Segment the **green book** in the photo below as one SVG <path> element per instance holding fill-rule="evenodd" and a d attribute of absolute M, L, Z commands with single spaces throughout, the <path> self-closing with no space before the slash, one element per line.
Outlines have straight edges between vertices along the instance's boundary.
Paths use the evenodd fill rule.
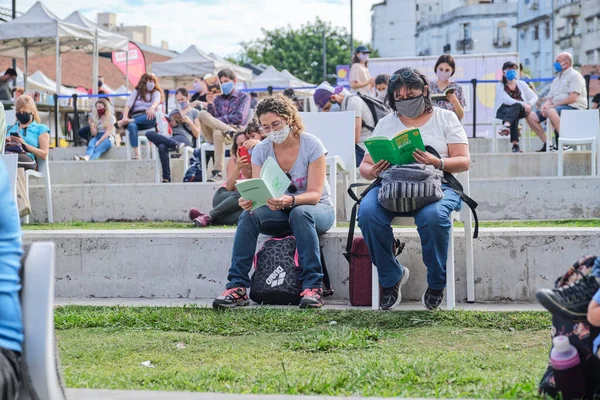
<path fill-rule="evenodd" d="M 381 160 L 385 160 L 389 162 L 393 165 L 401 165 L 411 163 L 415 161 L 412 155 L 417 148 L 425 152 L 425 147 L 419 129 L 415 128 L 411 128 L 406 130 L 399 132 L 391 139 L 385 136 L 373 136 L 364 141 L 364 143 L 368 150 L 374 162 L 376 163 Z"/>
<path fill-rule="evenodd" d="M 253 201 L 252 211 L 267 204 L 267 201 L 272 198 L 280 198 L 287 190 L 291 181 L 272 156 L 268 157 L 261 169 L 260 178 L 255 178 L 237 181 L 236 187 L 242 198 Z"/>

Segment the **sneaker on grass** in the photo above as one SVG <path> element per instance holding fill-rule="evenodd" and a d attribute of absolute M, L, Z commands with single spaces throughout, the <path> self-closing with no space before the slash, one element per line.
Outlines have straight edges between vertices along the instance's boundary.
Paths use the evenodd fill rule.
<path fill-rule="evenodd" d="M 213 309 L 220 309 L 233 308 L 241 306 L 245 306 L 249 305 L 249 299 L 245 288 L 239 287 L 235 288 L 228 289 L 219 296 L 213 301 Z"/>

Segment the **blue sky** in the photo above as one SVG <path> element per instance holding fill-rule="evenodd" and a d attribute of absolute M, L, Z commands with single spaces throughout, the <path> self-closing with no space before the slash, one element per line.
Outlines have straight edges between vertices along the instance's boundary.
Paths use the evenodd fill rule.
<path fill-rule="evenodd" d="M 350 28 L 350 0 L 108 0 L 94 1 L 68 0 L 47 0 L 43 3 L 59 17 L 64 18 L 73 11 L 78 10 L 95 22 L 97 12 L 112 12 L 117 14 L 117 23 L 128 25 L 148 25 L 152 27 L 152 41 L 154 45 L 160 45 L 161 40 L 167 40 L 171 49 L 182 51 L 193 43 L 206 52 L 213 52 L 222 56 L 234 54 L 240 50 L 239 42 L 255 39 L 261 36 L 261 27 L 268 30 L 289 25 L 296 28 L 307 22 L 315 20 L 317 16 L 335 25 Z M 354 30 L 356 38 L 363 41 L 371 41 L 370 12 L 371 5 L 381 0 L 354 0 Z M 36 1 L 32 0 L 17 0 L 18 11 L 25 11 Z M 10 8 L 11 0 L 0 0 L 0 6 Z"/>

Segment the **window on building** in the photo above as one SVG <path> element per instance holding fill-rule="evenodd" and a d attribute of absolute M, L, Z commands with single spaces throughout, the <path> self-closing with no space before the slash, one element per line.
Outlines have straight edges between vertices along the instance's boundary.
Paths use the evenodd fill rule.
<path fill-rule="evenodd" d="M 545 39 L 550 39 L 551 33 L 551 26 L 550 21 L 546 21 L 545 24 Z"/>
<path fill-rule="evenodd" d="M 537 24 L 534 28 L 533 33 L 533 40 L 539 40 L 539 27 Z"/>
<path fill-rule="evenodd" d="M 523 29 L 522 31 L 521 29 L 520 36 L 519 34 L 520 38 L 521 39 L 525 40 L 527 33 L 527 29 Z"/>
<path fill-rule="evenodd" d="M 469 23 L 464 23 L 463 25 L 462 23 L 463 33 L 463 38 L 466 39 L 471 39 L 471 24 Z"/>
<path fill-rule="evenodd" d="M 497 24 L 497 36 L 496 36 L 499 41 L 504 41 L 507 36 L 507 26 L 506 22 L 502 21 Z"/>

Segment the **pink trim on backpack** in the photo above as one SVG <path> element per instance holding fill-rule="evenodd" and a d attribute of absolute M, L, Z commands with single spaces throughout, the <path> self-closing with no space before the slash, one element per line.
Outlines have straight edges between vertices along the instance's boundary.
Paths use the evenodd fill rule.
<path fill-rule="evenodd" d="M 281 238 L 271 238 L 266 240 L 261 247 L 255 254 L 253 264 L 254 262 L 254 269 L 256 270 L 257 266 L 257 262 L 258 254 L 264 247 L 267 242 L 272 241 L 277 241 L 286 239 L 291 237 L 295 239 L 296 238 L 292 235 Z M 296 248 L 294 257 L 294 261 L 297 268 L 299 268 L 300 267 L 299 262 L 299 256 L 298 251 L 296 246 Z"/>

